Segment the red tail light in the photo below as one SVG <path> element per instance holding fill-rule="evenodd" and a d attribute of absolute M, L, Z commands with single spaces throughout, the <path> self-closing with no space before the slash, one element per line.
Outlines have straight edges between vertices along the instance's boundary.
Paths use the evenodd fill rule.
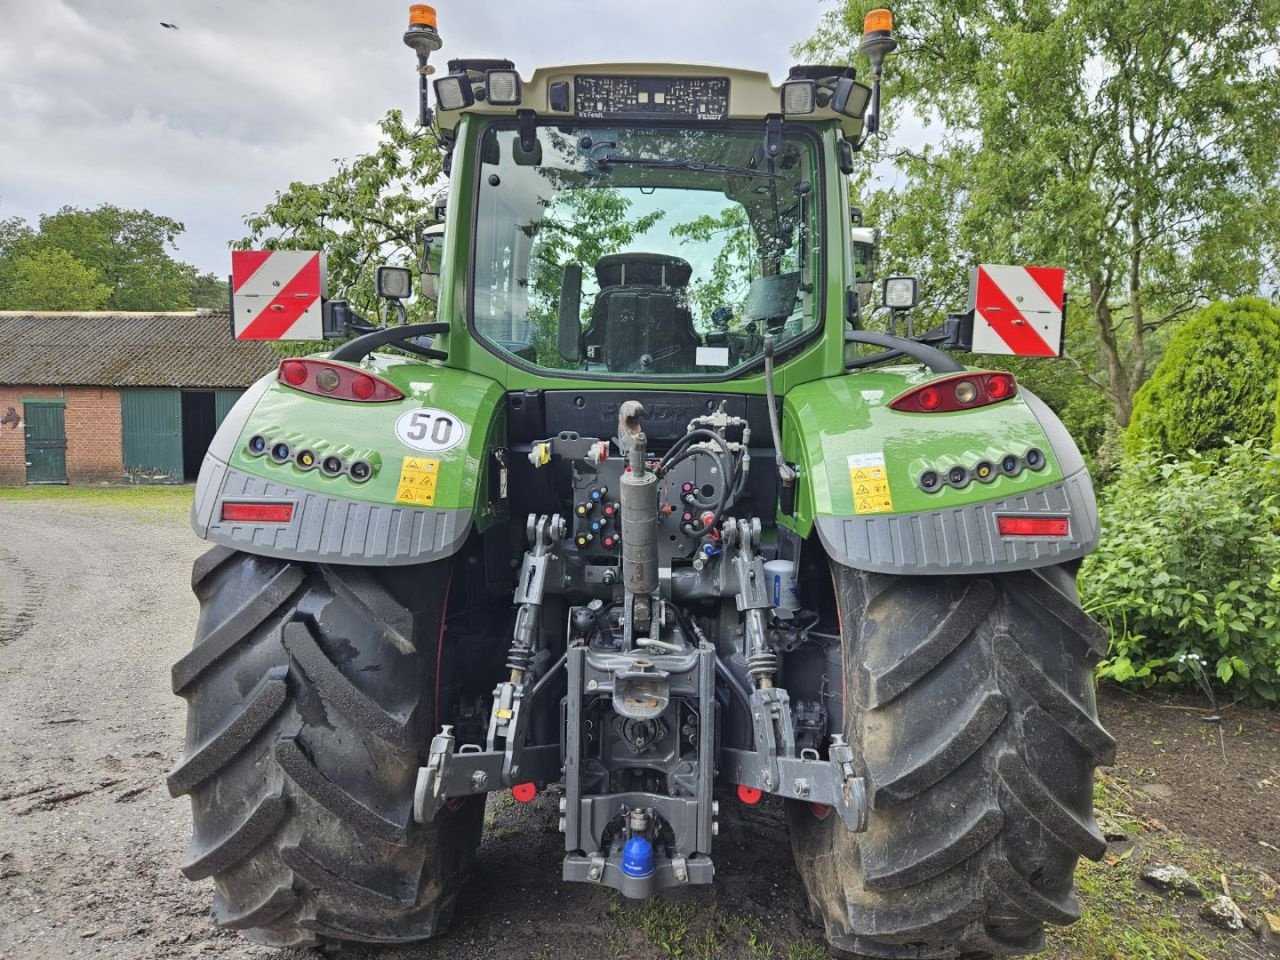
<path fill-rule="evenodd" d="M 223 502 L 221 516 L 222 521 L 239 522 L 260 522 L 287 523 L 291 521 L 294 507 L 293 503 L 289 502 L 266 503 L 262 502 L 248 503 Z"/>
<path fill-rule="evenodd" d="M 364 402 L 382 402 L 400 400 L 405 396 L 398 388 L 383 379 L 347 365 L 316 358 L 288 359 L 281 362 L 278 372 L 278 381 L 303 392 L 331 398 Z"/>
<path fill-rule="evenodd" d="M 1069 537 L 1069 518 L 1054 517 L 997 516 L 998 530 L 1001 536 Z"/>
<path fill-rule="evenodd" d="M 1011 374 L 1000 372 L 959 374 L 936 380 L 910 390 L 894 399 L 889 405 L 893 409 L 906 412 L 949 412 L 979 407 L 1006 400 L 1016 395 L 1017 387 L 1015 379 Z"/>

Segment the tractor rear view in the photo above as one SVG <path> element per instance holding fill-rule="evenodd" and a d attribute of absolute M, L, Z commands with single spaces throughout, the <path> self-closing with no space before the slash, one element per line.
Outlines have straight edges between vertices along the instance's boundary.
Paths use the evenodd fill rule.
<path fill-rule="evenodd" d="M 405 40 L 418 56 L 423 118 L 439 139 L 451 180 L 448 225 L 424 230 L 437 323 L 375 325 L 323 296 L 319 256 L 267 251 L 237 255 L 235 324 L 242 337 L 354 338 L 315 356 L 282 360 L 229 414 L 204 461 L 191 518 L 197 534 L 215 544 L 192 571 L 201 610 L 194 649 L 173 667 L 174 690 L 188 702 L 187 748 L 168 785 L 192 801 L 194 832 L 182 871 L 214 882 L 214 920 L 266 945 L 409 942 L 443 933 L 480 840 L 485 794 L 506 790 L 523 803 L 558 783 L 563 881 L 614 888 L 631 899 L 714 881 L 720 803 L 785 802 L 797 868 L 833 948 L 879 959 L 1002 956 L 1039 950 L 1045 925 L 1078 917 L 1071 877 L 1078 858 L 1104 852 L 1091 807 L 1093 767 L 1109 761 L 1114 743 L 1097 722 L 1091 672 L 1106 636 L 1079 608 L 1074 571 L 1099 536 L 1091 482 L 1077 448 L 1052 412 L 1008 374 L 963 366 L 947 348 L 1056 356 L 1061 345 L 1061 271 L 988 265 L 974 270 L 969 310 L 918 336 L 910 325 L 916 282 L 897 276 L 880 284 L 891 332 L 865 330 L 875 238 L 848 203 L 858 149 L 877 128 L 881 66 L 895 45 L 888 11 L 869 14 L 862 46 L 873 68 L 864 84 L 850 67 L 797 66 L 780 86 L 752 72 L 666 64 L 540 68 L 526 79 L 506 60 L 454 60 L 429 82 L 440 41 L 433 9 L 414 6 Z M 407 271 L 384 270 L 379 291 L 395 305 L 412 291 Z"/>

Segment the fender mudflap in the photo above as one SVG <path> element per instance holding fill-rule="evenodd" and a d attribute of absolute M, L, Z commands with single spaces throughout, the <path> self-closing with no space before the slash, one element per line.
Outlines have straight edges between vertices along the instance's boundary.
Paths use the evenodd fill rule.
<path fill-rule="evenodd" d="M 845 517 L 820 516 L 815 519 L 818 536 L 830 556 L 843 565 L 871 572 L 891 574 L 955 574 L 1010 571 L 1051 565 L 1082 558 L 1097 545 L 1100 533 L 1092 484 L 1087 471 L 1082 469 L 1059 482 L 1002 499 L 926 512 Z M 1002 535 L 997 522 L 1000 516 L 1066 518 L 1069 522 L 1069 534 L 1061 537 Z"/>
<path fill-rule="evenodd" d="M 190 517 L 195 534 L 211 542 L 258 555 L 310 562 L 387 566 L 425 563 L 448 557 L 459 549 L 472 528 L 472 509 L 438 509 L 371 503 L 317 493 L 247 474 L 207 454 L 203 464 Z M 226 502 L 283 502 L 293 505 L 288 522 L 251 522 L 222 520 L 222 505 Z"/>

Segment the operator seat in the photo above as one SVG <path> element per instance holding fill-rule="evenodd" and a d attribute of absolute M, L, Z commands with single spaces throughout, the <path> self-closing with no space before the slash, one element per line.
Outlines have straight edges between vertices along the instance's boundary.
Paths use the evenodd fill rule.
<path fill-rule="evenodd" d="M 593 305 L 591 321 L 583 335 L 583 352 L 589 364 L 603 363 L 610 372 L 683 372 L 693 370 L 696 364 L 696 351 L 700 343 L 688 305 L 687 289 L 692 273 L 692 266 L 683 259 L 669 255 L 645 253 L 622 253 L 601 257 L 595 267 L 600 290 Z"/>

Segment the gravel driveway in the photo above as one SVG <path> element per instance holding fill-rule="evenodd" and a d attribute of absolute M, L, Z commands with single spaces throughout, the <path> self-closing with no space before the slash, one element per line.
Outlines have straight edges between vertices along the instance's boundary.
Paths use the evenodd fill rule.
<path fill-rule="evenodd" d="M 190 564 L 205 547 L 187 528 L 184 500 L 166 491 L 155 502 L 78 499 L 0 500 L 0 958 L 155 957 L 298 958 L 309 954 L 266 950 L 210 926 L 211 882 L 189 883 L 177 871 L 189 830 L 188 802 L 170 800 L 163 780 L 182 746 L 183 707 L 169 690 L 169 666 L 190 647 L 197 610 L 188 586 Z M 746 811 L 725 797 L 715 886 L 635 905 L 596 889 L 560 883 L 556 796 L 548 793 L 526 808 L 501 795 L 491 797 L 484 844 L 449 936 L 409 949 L 342 952 L 388 960 L 435 958 L 768 957 L 802 960 L 826 956 L 793 870 L 780 806 L 767 803 Z"/>

